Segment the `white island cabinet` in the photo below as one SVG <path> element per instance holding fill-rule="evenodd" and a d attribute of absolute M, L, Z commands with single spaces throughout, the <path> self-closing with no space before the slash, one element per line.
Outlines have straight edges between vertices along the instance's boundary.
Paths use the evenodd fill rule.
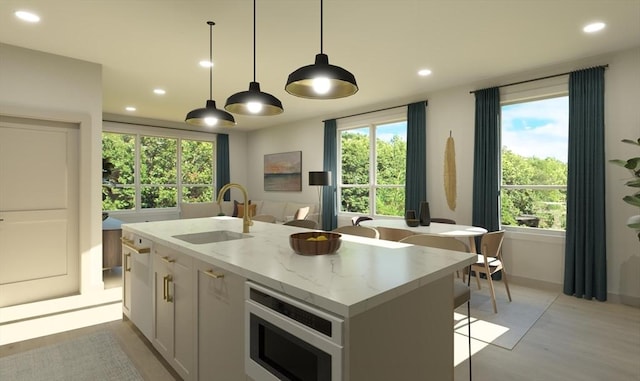
<path fill-rule="evenodd" d="M 134 235 L 130 233 L 126 233 L 122 238 L 123 290 L 123 296 L 122 300 L 123 312 L 138 328 L 144 335 L 147 339 L 151 340 L 152 336 L 152 322 L 153 318 L 152 309 L 152 287 L 153 281 L 151 265 L 151 241 Z"/>
<path fill-rule="evenodd" d="M 153 330 L 153 345 L 172 366 L 184 380 L 193 380 L 193 374 L 195 359 L 194 343 L 196 331 L 194 327 L 193 300 L 193 259 L 174 250 L 158 244 L 154 243 L 153 248 L 154 297 Z"/>
<path fill-rule="evenodd" d="M 243 356 L 244 352 L 243 340 L 244 336 L 244 289 L 245 279 L 233 273 L 202 261 L 195 260 L 194 263 L 195 275 L 197 279 L 196 287 L 197 301 L 197 336 L 198 380 L 209 380 L 245 381 Z"/>
<path fill-rule="evenodd" d="M 453 380 L 453 272 L 476 261 L 475 255 L 373 239 L 343 235 L 341 247 L 335 255 L 299 256 L 289 248 L 289 234 L 306 230 L 297 227 L 255 222 L 249 234 L 241 234 L 242 220 L 229 216 L 129 224 L 122 225 L 124 234 L 134 234 L 153 242 L 154 303 L 152 311 L 154 325 L 152 343 L 185 380 L 248 380 L 247 371 L 254 373 L 255 366 L 248 357 L 254 346 L 248 338 L 253 338 L 253 323 L 249 324 L 248 315 L 268 310 L 250 303 L 247 285 L 253 284 L 279 295 L 291 305 L 336 318 L 342 328 L 332 355 L 338 366 L 331 369 L 334 381 Z M 131 312 L 136 310 L 136 298 L 131 298 Z M 304 327 L 297 330 L 303 336 L 310 332 Z"/>

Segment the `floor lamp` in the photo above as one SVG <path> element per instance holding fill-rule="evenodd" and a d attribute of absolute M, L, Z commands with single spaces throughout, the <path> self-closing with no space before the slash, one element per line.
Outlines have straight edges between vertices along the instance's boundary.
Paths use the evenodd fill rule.
<path fill-rule="evenodd" d="M 323 215 L 321 192 L 321 187 L 327 186 L 331 185 L 331 171 L 309 171 L 309 186 L 318 186 L 318 192 L 319 206 L 318 221 L 321 229 L 323 228 L 322 223 L 322 213 Z"/>

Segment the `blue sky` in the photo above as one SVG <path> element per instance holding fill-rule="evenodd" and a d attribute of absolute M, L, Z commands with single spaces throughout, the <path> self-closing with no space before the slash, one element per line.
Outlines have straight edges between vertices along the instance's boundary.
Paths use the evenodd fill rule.
<path fill-rule="evenodd" d="M 379 125 L 376 137 L 384 141 L 390 141 L 394 135 L 399 135 L 402 140 L 406 142 L 407 138 L 406 127 L 406 121 L 391 123 L 389 124 Z"/>
<path fill-rule="evenodd" d="M 376 137 L 377 138 L 384 141 L 390 141 L 396 135 L 400 136 L 402 140 L 406 142 L 407 138 L 406 125 L 406 121 L 385 124 L 378 125 Z M 351 133 L 356 133 L 366 135 L 368 136 L 369 131 L 368 127 L 355 129 L 345 130 Z"/>
<path fill-rule="evenodd" d="M 566 163 L 567 161 L 568 121 L 568 96 L 560 97 L 502 106 L 502 145 L 522 156 L 543 158 L 552 157 Z M 406 121 L 379 125 L 377 138 L 389 142 L 394 135 L 399 135 L 406 142 Z M 357 129 L 350 132 L 366 133 L 367 129 Z"/>
<path fill-rule="evenodd" d="M 568 97 L 561 97 L 504 106 L 502 108 L 502 145 L 521 156 L 543 158 L 552 157 L 566 163 L 567 159 L 568 124 Z"/>

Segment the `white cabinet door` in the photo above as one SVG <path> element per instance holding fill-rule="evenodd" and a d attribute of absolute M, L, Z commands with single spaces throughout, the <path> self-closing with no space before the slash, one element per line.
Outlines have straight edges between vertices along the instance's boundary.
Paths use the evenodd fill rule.
<path fill-rule="evenodd" d="M 123 272 L 123 312 L 149 340 L 152 340 L 152 322 L 153 318 L 152 301 L 152 293 L 153 275 L 151 267 L 151 242 L 142 238 L 134 237 L 128 233 L 123 234 L 122 256 Z"/>
<path fill-rule="evenodd" d="M 237 275 L 208 264 L 195 260 L 194 265 L 197 278 L 197 315 L 198 337 L 198 380 L 225 380 L 229 381 L 246 380 L 244 365 L 244 286 L 245 279 Z"/>
<path fill-rule="evenodd" d="M 155 347 L 184 380 L 192 380 L 195 357 L 194 344 L 196 329 L 193 323 L 193 293 L 192 258 L 178 253 L 162 246 L 154 244 L 153 270 L 154 276 L 154 311 L 153 338 L 152 342 Z"/>
<path fill-rule="evenodd" d="M 127 249 L 129 248 L 123 246 L 122 255 L 122 263 L 123 273 L 122 280 L 123 284 L 122 289 L 123 289 L 122 304 L 123 313 L 131 320 L 131 283 L 132 257 L 131 259 L 132 253 Z"/>

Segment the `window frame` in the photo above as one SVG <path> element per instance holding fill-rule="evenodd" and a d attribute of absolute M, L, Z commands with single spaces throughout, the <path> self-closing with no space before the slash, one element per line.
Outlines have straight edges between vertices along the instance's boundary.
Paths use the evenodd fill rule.
<path fill-rule="evenodd" d="M 501 88 L 500 93 L 500 176 L 498 185 L 500 193 L 499 208 L 498 213 L 500 218 L 502 214 L 501 195 L 503 190 L 516 189 L 547 190 L 561 189 L 566 191 L 567 186 L 557 185 L 502 185 L 502 107 L 515 104 L 531 102 L 567 96 L 569 95 L 568 88 L 568 75 L 564 76 L 554 77 Z M 566 230 L 538 228 L 516 225 L 504 225 L 500 222 L 501 229 L 514 233 L 521 233 L 564 238 Z"/>
<path fill-rule="evenodd" d="M 384 218 L 403 218 L 403 216 L 393 216 L 376 214 L 376 193 L 377 189 L 390 189 L 405 188 L 407 184 L 377 184 L 377 144 L 376 146 L 377 127 L 388 124 L 403 122 L 407 123 L 407 107 L 403 106 L 387 110 L 369 113 L 361 115 L 345 118 L 337 121 L 336 135 L 337 151 L 336 197 L 338 208 L 337 215 L 350 217 L 366 215 L 363 213 L 358 213 L 342 211 L 340 206 L 342 203 L 342 188 L 360 188 L 369 189 L 369 212 L 367 215 L 373 218 L 377 217 Z M 343 184 L 342 177 L 342 141 L 341 136 L 342 132 L 363 128 L 369 128 L 369 184 Z"/>
<path fill-rule="evenodd" d="M 214 199 L 216 196 L 216 154 L 215 154 L 217 134 L 203 133 L 195 131 L 181 130 L 122 122 L 103 121 L 103 127 L 101 133 L 101 143 L 102 141 L 102 134 L 107 133 L 126 134 L 135 136 L 134 169 L 134 181 L 132 185 L 129 184 L 119 187 L 124 188 L 133 188 L 135 191 L 135 203 L 136 207 L 132 209 L 112 210 L 102 211 L 107 212 L 111 215 L 126 214 L 136 214 L 170 212 L 178 212 L 183 195 L 183 186 L 193 186 L 193 184 L 182 184 L 182 140 L 189 140 L 209 142 L 213 144 L 212 171 L 212 192 Z M 157 138 L 161 138 L 176 139 L 176 147 L 177 151 L 176 160 L 176 183 L 174 184 L 141 184 L 141 136 L 147 136 Z M 142 186 L 177 186 L 177 192 L 176 206 L 163 208 L 142 208 L 141 205 Z M 205 184 L 195 184 L 197 187 Z"/>

